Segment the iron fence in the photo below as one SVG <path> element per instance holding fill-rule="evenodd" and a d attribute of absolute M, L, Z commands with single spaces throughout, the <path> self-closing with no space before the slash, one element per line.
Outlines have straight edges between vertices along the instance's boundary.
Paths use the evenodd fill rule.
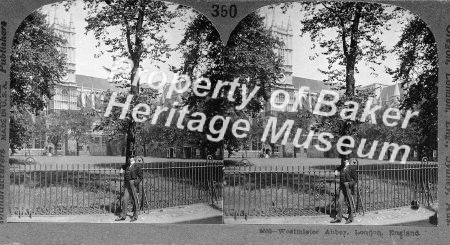
<path fill-rule="evenodd" d="M 120 213 L 123 188 L 123 177 L 119 173 L 121 164 L 86 165 L 82 164 L 75 165 L 59 164 L 57 165 L 12 165 L 10 169 L 10 184 L 9 215 L 14 216 L 63 215 Z M 144 178 L 138 190 L 139 194 L 140 209 L 146 212 L 156 209 L 199 203 L 213 203 L 222 199 L 222 193 L 223 163 L 218 161 L 209 161 L 207 162 L 159 162 L 142 164 Z"/>
<path fill-rule="evenodd" d="M 294 216 L 331 214 L 336 211 L 337 194 L 339 194 L 339 179 L 333 174 L 337 166 L 325 166 L 265 167 L 249 166 L 251 167 L 226 167 L 224 174 L 224 201 L 223 208 L 225 216 L 243 217 L 254 216 Z M 357 201 L 357 212 L 363 212 L 392 208 L 410 205 L 413 200 L 417 200 L 420 204 L 431 205 L 437 201 L 437 163 L 418 163 L 416 164 L 391 164 L 359 165 L 358 170 L 358 177 L 357 192 L 354 196 Z"/>

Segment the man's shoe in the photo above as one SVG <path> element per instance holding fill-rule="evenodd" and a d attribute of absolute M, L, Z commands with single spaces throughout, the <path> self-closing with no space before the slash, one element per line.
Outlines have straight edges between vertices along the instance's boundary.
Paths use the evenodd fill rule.
<path fill-rule="evenodd" d="M 131 222 L 137 221 L 138 218 L 137 217 L 133 217 L 130 221 Z"/>
<path fill-rule="evenodd" d="M 352 223 L 354 221 L 352 219 L 348 219 L 345 223 L 346 224 Z"/>
<path fill-rule="evenodd" d="M 127 218 L 122 217 L 118 217 L 120 218 L 115 219 L 115 221 L 123 221 Z"/>
<path fill-rule="evenodd" d="M 330 222 L 331 223 L 340 223 L 341 221 L 342 220 L 335 219 Z"/>

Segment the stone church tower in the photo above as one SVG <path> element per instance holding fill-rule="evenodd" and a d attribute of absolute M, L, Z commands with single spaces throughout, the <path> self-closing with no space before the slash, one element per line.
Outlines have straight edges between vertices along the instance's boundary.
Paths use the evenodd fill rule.
<path fill-rule="evenodd" d="M 292 48 L 293 31 L 290 19 L 290 17 L 285 25 L 282 20 L 281 23 L 276 23 L 276 15 L 275 11 L 272 11 L 272 18 L 268 28 L 271 32 L 274 37 L 276 37 L 284 43 L 284 46 L 275 51 L 283 58 L 283 68 L 285 72 L 286 81 L 279 81 L 283 84 L 292 84 L 292 75 L 293 71 L 292 62 L 293 46 Z M 267 21 L 267 15 L 266 18 Z"/>
<path fill-rule="evenodd" d="M 283 59 L 284 78 L 276 82 L 273 90 L 284 90 L 288 92 L 290 96 L 290 100 L 288 105 L 284 110 L 289 110 L 293 105 L 295 97 L 295 87 L 292 81 L 293 69 L 292 61 L 293 51 L 293 31 L 290 18 L 289 16 L 285 25 L 283 20 L 279 22 L 276 20 L 283 19 L 284 15 L 276 12 L 275 12 L 274 8 L 269 16 L 266 12 L 265 18 L 266 22 L 266 28 L 271 31 L 272 35 L 278 39 L 283 42 L 283 46 L 274 51 Z M 266 114 L 269 113 L 272 115 L 276 114 L 277 109 L 271 108 L 270 103 L 267 103 L 266 108 Z M 284 100 L 283 94 L 279 94 L 274 102 L 278 103 L 282 103 Z"/>
<path fill-rule="evenodd" d="M 66 56 L 67 70 L 67 74 L 57 86 L 55 86 L 55 94 L 53 98 L 49 101 L 48 106 L 48 112 L 51 113 L 60 110 L 77 110 L 77 95 L 78 97 L 77 85 L 75 75 L 75 66 L 76 62 L 75 55 L 75 29 L 72 17 L 72 15 L 68 24 L 64 19 L 62 22 L 57 18 L 56 9 L 53 20 L 54 21 L 49 22 L 52 29 L 66 41 L 63 45 L 59 47 L 62 53 Z"/>

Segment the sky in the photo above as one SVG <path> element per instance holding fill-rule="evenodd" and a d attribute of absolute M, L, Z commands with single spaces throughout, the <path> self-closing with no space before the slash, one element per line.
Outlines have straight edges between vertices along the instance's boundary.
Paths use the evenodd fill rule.
<path fill-rule="evenodd" d="M 308 34 L 301 37 L 300 29 L 301 29 L 300 21 L 304 16 L 300 9 L 300 4 L 294 3 L 292 7 L 284 14 L 279 7 L 269 9 L 269 7 L 264 7 L 259 10 L 261 16 L 266 16 L 268 23 L 271 23 L 274 15 L 276 25 L 281 25 L 286 26 L 290 18 L 293 30 L 293 61 L 293 76 L 303 77 L 309 79 L 322 80 L 326 78 L 318 69 L 326 70 L 328 63 L 325 56 L 319 56 L 315 59 L 311 61 L 309 57 L 319 50 L 318 49 L 312 50 L 313 45 Z M 367 67 L 365 63 L 360 63 L 357 67 L 360 73 L 355 75 L 356 85 L 362 85 L 362 86 L 374 83 L 380 83 L 389 85 L 393 85 L 392 77 L 385 72 L 385 67 L 394 68 L 397 64 L 396 56 L 392 53 L 388 53 L 386 59 L 381 66 L 374 66 L 376 75 L 371 73 L 375 73 Z M 402 25 L 391 21 L 392 29 L 387 31 L 380 37 L 388 50 L 392 48 L 399 39 L 401 32 Z M 405 15 L 404 17 L 409 17 L 409 15 Z"/>
<path fill-rule="evenodd" d="M 96 47 L 97 41 L 92 32 L 86 33 L 85 27 L 87 26 L 87 22 L 84 20 L 88 15 L 87 10 L 83 10 L 83 4 L 81 1 L 77 1 L 75 5 L 71 7 L 69 11 L 66 12 L 61 2 L 58 6 L 47 5 L 42 7 L 43 13 L 47 14 L 50 21 L 53 22 L 55 14 L 59 22 L 64 22 L 69 23 L 71 15 L 74 23 L 76 35 L 75 34 L 76 52 L 76 74 L 84 75 L 102 78 L 107 78 L 109 73 L 103 67 L 112 67 L 113 63 L 112 53 L 104 52 L 99 56 L 100 50 L 105 50 L 105 46 Z M 168 44 L 173 48 L 180 42 L 184 33 L 186 22 L 181 21 L 177 21 L 173 29 L 165 34 Z M 176 53 L 172 53 L 167 64 L 158 64 L 163 71 L 170 73 L 168 64 L 176 65 L 181 62 L 180 56 Z M 143 67 L 146 69 L 156 70 L 158 68 L 148 60 L 144 60 Z"/>
<path fill-rule="evenodd" d="M 102 67 L 112 67 L 113 60 L 110 54 L 106 52 L 99 57 L 95 56 L 105 47 L 95 48 L 97 42 L 92 33 L 85 34 L 85 27 L 87 24 L 84 20 L 87 16 L 87 10 L 83 10 L 83 5 L 80 0 L 75 6 L 72 6 L 69 12 L 65 11 L 61 4 L 57 7 L 47 5 L 42 8 L 42 12 L 49 15 L 49 20 L 53 21 L 55 14 L 60 22 L 64 22 L 69 23 L 71 14 L 74 22 L 76 34 L 76 74 L 86 75 L 95 77 L 104 78 L 108 78 L 108 72 Z M 278 25 L 282 22 L 286 25 L 289 15 L 293 28 L 293 75 L 295 76 L 318 80 L 325 79 L 324 75 L 318 71 L 318 68 L 325 69 L 328 64 L 324 56 L 319 57 L 314 60 L 308 59 L 318 50 L 311 50 L 312 44 L 308 36 L 300 37 L 300 18 L 302 18 L 298 6 L 295 6 L 285 14 L 281 13 L 281 10 L 277 9 L 275 13 Z M 376 75 L 362 63 L 358 66 L 360 73 L 355 76 L 358 85 L 367 85 L 373 83 L 380 83 L 389 85 L 393 84 L 391 76 L 384 71 L 386 67 L 394 68 L 398 62 L 393 54 L 389 54 L 387 59 L 381 66 L 375 67 L 375 71 Z M 165 35 L 171 47 L 175 47 L 182 39 L 187 23 L 186 18 L 176 20 L 175 28 L 168 31 Z M 387 48 L 391 48 L 397 41 L 401 33 L 401 25 L 394 23 L 393 28 L 389 31 L 384 33 L 382 37 Z M 170 59 L 164 64 L 159 64 L 161 68 L 164 72 L 169 73 L 169 65 L 179 65 L 181 61 L 180 54 L 172 53 Z M 152 70 L 158 69 L 148 60 L 143 61 L 143 67 Z M 263 13 L 268 13 L 270 20 L 272 11 L 265 7 L 260 10 Z"/>

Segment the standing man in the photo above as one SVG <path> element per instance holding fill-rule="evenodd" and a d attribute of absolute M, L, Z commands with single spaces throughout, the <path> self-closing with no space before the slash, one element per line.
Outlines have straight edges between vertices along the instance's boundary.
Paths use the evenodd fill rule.
<path fill-rule="evenodd" d="M 337 214 L 335 219 L 330 222 L 333 223 L 340 223 L 342 219 L 342 210 L 344 203 L 344 199 L 348 202 L 348 210 L 349 216 L 346 222 L 346 224 L 353 222 L 353 212 L 355 208 L 352 196 L 352 191 L 355 187 L 358 179 L 357 171 L 354 166 L 351 166 L 348 158 L 344 158 L 341 162 L 341 164 L 335 171 L 335 175 L 339 175 L 340 183 L 340 187 L 338 205 L 338 209 Z"/>
<path fill-rule="evenodd" d="M 139 213 L 137 190 L 140 183 L 143 179 L 143 173 L 142 169 L 139 165 L 135 163 L 134 157 L 130 157 L 128 164 L 124 164 L 121 168 L 120 173 L 124 173 L 124 194 L 122 200 L 122 211 L 120 217 L 114 221 L 122 221 L 126 219 L 127 212 L 127 208 L 128 200 L 130 196 L 133 202 L 133 216 L 130 222 L 135 222 L 138 218 L 138 211 Z"/>

